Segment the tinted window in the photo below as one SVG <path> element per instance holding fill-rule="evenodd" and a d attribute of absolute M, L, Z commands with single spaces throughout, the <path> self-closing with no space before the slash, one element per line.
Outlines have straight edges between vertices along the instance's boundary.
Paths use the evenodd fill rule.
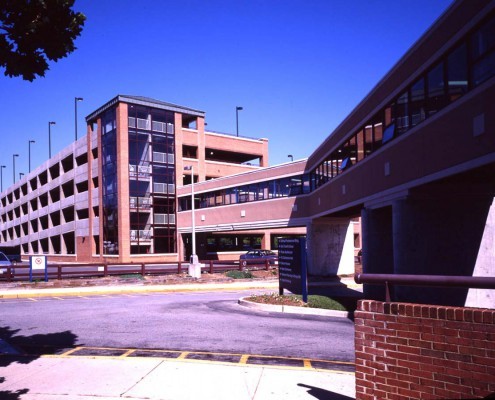
<path fill-rule="evenodd" d="M 447 77 L 449 100 L 452 101 L 458 98 L 468 91 L 468 77 L 467 54 L 467 45 L 464 43 L 455 49 L 448 55 L 447 62 Z"/>

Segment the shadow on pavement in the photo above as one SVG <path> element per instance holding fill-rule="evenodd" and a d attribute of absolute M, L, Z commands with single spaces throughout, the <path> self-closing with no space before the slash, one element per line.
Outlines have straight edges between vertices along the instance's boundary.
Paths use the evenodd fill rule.
<path fill-rule="evenodd" d="M 40 334 L 29 336 L 16 335 L 20 330 L 12 329 L 9 327 L 0 327 L 0 339 L 17 350 L 19 354 L 4 353 L 0 352 L 0 368 L 9 366 L 12 363 L 27 364 L 35 360 L 44 354 L 55 354 L 61 350 L 69 349 L 75 347 L 77 339 L 76 335 L 69 331 L 45 334 Z M 29 392 L 29 388 L 12 391 L 0 391 L 0 399 L 5 400 L 19 400 L 21 396 Z M 0 376 L 0 385 L 6 382 L 5 377 Z"/>
<path fill-rule="evenodd" d="M 298 386 L 309 389 L 307 393 L 319 400 L 353 400 L 353 398 L 340 394 L 323 389 L 316 387 L 300 383 L 299 382 Z"/>

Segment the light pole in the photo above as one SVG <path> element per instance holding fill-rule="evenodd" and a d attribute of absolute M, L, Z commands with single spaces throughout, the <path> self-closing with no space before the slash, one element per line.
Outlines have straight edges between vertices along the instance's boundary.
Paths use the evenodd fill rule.
<path fill-rule="evenodd" d="M 28 145 L 28 171 L 31 172 L 31 146 L 32 142 L 34 145 L 35 141 L 36 140 L 29 140 Z"/>
<path fill-rule="evenodd" d="M 20 181 L 25 174 L 21 172 L 19 174 L 19 179 Z"/>
<path fill-rule="evenodd" d="M 197 263 L 196 247 L 195 234 L 195 211 L 194 190 L 194 175 L 193 166 L 192 165 L 184 167 L 184 171 L 185 170 L 191 171 L 191 205 L 192 215 L 191 219 L 192 223 L 192 248 L 191 263 Z M 196 262 L 192 261 L 196 259 Z"/>
<path fill-rule="evenodd" d="M 7 167 L 5 165 L 1 165 L 0 168 L 0 191 L 3 192 L 3 169 Z"/>
<path fill-rule="evenodd" d="M 75 107 L 75 139 L 77 142 L 78 136 L 78 132 L 77 115 L 77 104 L 79 101 L 83 101 L 83 98 L 81 97 L 75 97 L 74 101 Z"/>
<path fill-rule="evenodd" d="M 238 106 L 236 108 L 236 133 L 238 137 L 239 135 L 239 131 L 238 116 L 238 112 L 244 109 L 242 108 L 244 107 Z"/>
<path fill-rule="evenodd" d="M 13 154 L 13 185 L 15 182 L 15 158 L 20 156 L 18 155 L 20 154 Z"/>
<path fill-rule="evenodd" d="M 51 159 L 51 126 L 56 124 L 57 123 L 53 121 L 49 121 L 51 122 L 48 122 L 48 126 L 49 140 L 49 159 Z"/>
<path fill-rule="evenodd" d="M 290 154 L 288 156 L 291 160 L 292 163 L 293 161 L 293 156 L 294 155 Z"/>

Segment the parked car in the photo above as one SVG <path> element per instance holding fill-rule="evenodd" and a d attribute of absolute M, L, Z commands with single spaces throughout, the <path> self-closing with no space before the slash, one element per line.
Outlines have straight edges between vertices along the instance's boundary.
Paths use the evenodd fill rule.
<path fill-rule="evenodd" d="M 4 253 L 0 252 L 0 273 L 2 274 L 7 273 L 7 268 L 5 267 L 13 267 L 13 265 L 11 261 Z M 12 268 L 11 271 L 12 274 L 14 272 Z"/>
<path fill-rule="evenodd" d="M 250 264 L 259 264 L 264 263 L 265 260 L 269 260 L 270 265 L 274 265 L 278 264 L 278 258 L 277 254 L 272 251 L 268 250 L 250 250 L 245 254 L 241 255 L 239 260 L 240 264 L 244 267 Z"/>

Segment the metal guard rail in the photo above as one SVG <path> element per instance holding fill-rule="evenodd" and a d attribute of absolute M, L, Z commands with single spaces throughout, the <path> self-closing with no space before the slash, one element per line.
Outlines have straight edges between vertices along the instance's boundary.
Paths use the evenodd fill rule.
<path fill-rule="evenodd" d="M 181 273 L 188 270 L 184 265 L 189 265 L 189 263 L 178 261 L 180 262 L 151 263 L 111 263 L 107 262 L 97 263 L 73 263 L 69 264 L 51 263 L 47 264 L 48 276 L 60 280 L 67 276 L 80 277 L 102 276 L 105 277 L 112 275 L 132 274 L 153 275 Z M 238 270 L 262 268 L 268 271 L 273 264 L 267 259 L 251 259 L 247 267 L 235 260 L 203 260 L 199 262 L 205 265 L 201 270 L 210 273 L 219 272 L 224 272 L 230 270 Z M 0 269 L 4 269 L 5 273 L 0 274 L 0 280 L 12 281 L 17 277 L 22 279 L 29 277 L 29 265 L 23 264 L 18 264 L 15 266 L 7 266 Z M 102 267 L 102 270 L 80 271 L 76 269 L 83 267 Z M 150 269 L 146 268 L 147 265 L 165 267 L 168 265 L 176 266 L 175 270 L 172 268 L 164 269 L 156 268 Z M 44 275 L 44 271 L 33 271 L 33 276 L 38 277 Z M 13 272 L 17 270 L 18 273 Z"/>
<path fill-rule="evenodd" d="M 390 285 L 415 286 L 453 287 L 459 287 L 481 289 L 495 289 L 495 277 L 452 276 L 442 275 L 419 275 L 397 274 L 370 274 L 356 273 L 354 277 L 355 282 L 359 284 L 366 284 L 385 285 L 386 302 L 391 302 Z"/>

